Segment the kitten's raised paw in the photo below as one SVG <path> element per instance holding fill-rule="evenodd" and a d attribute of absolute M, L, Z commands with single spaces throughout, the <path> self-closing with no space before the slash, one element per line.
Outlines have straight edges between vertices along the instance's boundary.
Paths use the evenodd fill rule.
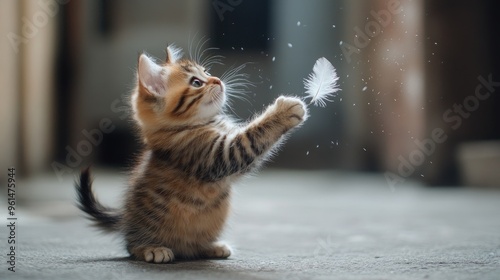
<path fill-rule="evenodd" d="M 173 262 L 174 258 L 174 255 L 171 249 L 164 247 L 145 247 L 143 253 L 143 257 L 146 262 L 159 263 L 168 263 Z"/>
<path fill-rule="evenodd" d="M 286 119 L 287 123 L 291 128 L 299 124 L 305 120 L 307 111 L 307 107 L 301 99 L 293 97 L 280 96 L 275 103 L 276 109 L 278 113 L 283 115 Z"/>
<path fill-rule="evenodd" d="M 228 258 L 231 254 L 231 250 L 229 246 L 225 244 L 221 243 L 215 243 L 212 248 L 208 249 L 205 253 L 206 257 L 209 258 Z"/>

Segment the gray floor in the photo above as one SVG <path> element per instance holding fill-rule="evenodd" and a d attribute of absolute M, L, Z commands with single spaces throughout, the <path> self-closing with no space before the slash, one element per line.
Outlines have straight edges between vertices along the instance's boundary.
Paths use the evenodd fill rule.
<path fill-rule="evenodd" d="M 72 205 L 73 192 L 70 177 L 59 183 L 51 176 L 43 176 L 18 182 L 18 226 L 16 230 L 17 245 L 16 252 L 17 260 L 15 273 L 9 272 L 5 261 L 0 265 L 0 279 L 260 279 L 500 279 L 500 192 L 477 190 L 471 188 L 451 189 L 429 189 L 410 182 L 391 191 L 383 177 L 334 173 L 288 172 L 263 172 L 258 176 L 244 180 L 235 189 L 233 214 L 224 238 L 233 246 L 235 253 L 227 260 L 206 260 L 157 265 L 129 260 L 119 238 L 100 234 L 89 226 Z M 117 205 L 125 177 L 114 171 L 96 174 L 95 187 L 102 200 L 111 205 Z M 7 226 L 0 226 L 0 251 L 4 261 L 7 253 Z M 1 196 L 0 209 L 6 209 L 6 198 Z M 6 211 L 2 210 L 0 218 L 6 223 Z"/>

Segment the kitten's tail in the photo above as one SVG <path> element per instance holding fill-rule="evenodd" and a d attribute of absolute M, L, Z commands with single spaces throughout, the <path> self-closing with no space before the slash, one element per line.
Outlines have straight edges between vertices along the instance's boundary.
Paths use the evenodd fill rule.
<path fill-rule="evenodd" d="M 117 210 L 108 208 L 99 203 L 92 191 L 92 181 L 89 168 L 87 168 L 81 171 L 79 181 L 75 182 L 75 185 L 77 193 L 77 207 L 84 212 L 89 215 L 89 219 L 93 221 L 97 227 L 105 231 L 110 232 L 118 231 L 120 227 L 119 226 L 122 216 Z"/>

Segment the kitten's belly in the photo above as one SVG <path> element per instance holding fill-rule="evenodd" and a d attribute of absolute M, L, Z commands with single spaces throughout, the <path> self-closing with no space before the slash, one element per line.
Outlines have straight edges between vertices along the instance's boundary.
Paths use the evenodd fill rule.
<path fill-rule="evenodd" d="M 218 239 L 224 227 L 230 208 L 229 196 L 214 207 L 208 206 L 204 208 L 196 207 L 175 200 L 171 202 L 168 215 L 166 215 L 162 226 L 168 228 L 167 230 L 158 232 L 159 238 L 170 248 L 178 255 L 183 255 L 187 257 L 196 256 L 200 248 L 207 247 Z"/>
<path fill-rule="evenodd" d="M 204 237 L 208 239 L 211 237 L 216 238 L 222 230 L 226 220 L 229 210 L 229 203 L 227 200 L 215 209 L 193 209 L 192 207 L 184 205 L 180 203 L 175 203 L 171 206 L 172 216 L 169 218 L 174 220 L 172 227 L 173 226 L 181 233 L 191 234 L 193 236 L 185 236 L 187 242 L 189 237 L 196 238 L 192 241 L 198 240 L 201 241 Z"/>

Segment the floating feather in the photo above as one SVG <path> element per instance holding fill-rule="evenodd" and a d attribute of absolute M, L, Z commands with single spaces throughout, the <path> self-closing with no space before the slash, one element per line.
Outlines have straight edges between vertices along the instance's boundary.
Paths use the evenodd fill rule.
<path fill-rule="evenodd" d="M 328 99 L 336 92 L 340 90 L 337 84 L 339 78 L 334 67 L 326 58 L 322 57 L 317 60 L 313 68 L 313 72 L 309 75 L 307 79 L 304 79 L 304 86 L 306 90 L 306 94 L 312 98 L 309 104 L 314 103 L 314 105 L 323 107 L 327 105 L 325 101 L 332 101 Z"/>

